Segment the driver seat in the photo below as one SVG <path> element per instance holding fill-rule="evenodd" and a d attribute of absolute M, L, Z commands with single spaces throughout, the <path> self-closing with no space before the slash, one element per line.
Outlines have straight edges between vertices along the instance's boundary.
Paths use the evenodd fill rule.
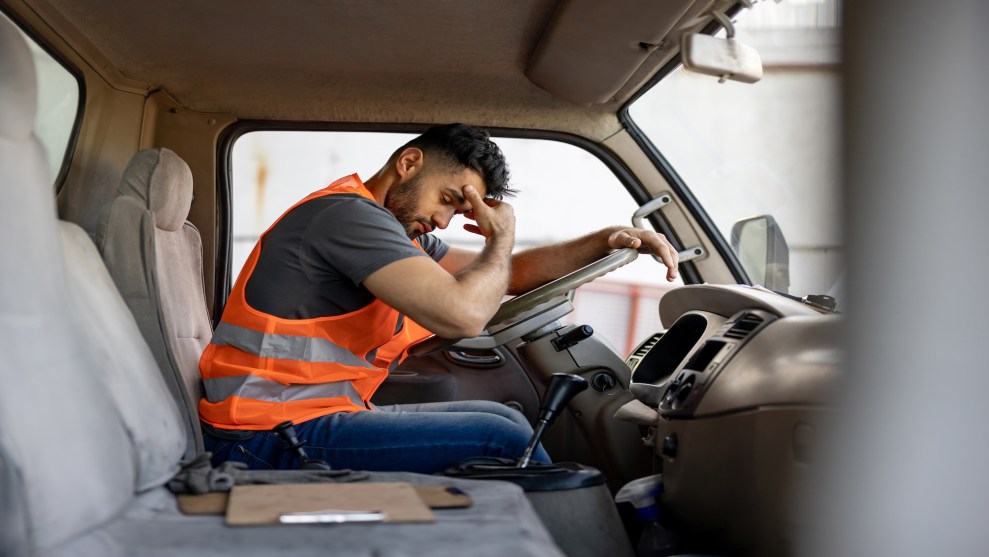
<path fill-rule="evenodd" d="M 116 194 L 99 223 L 96 240 L 106 266 L 151 349 L 174 400 L 183 410 L 187 442 L 186 458 L 204 452 L 198 408 L 203 389 L 199 369 L 199 358 L 213 335 L 203 288 L 202 244 L 198 230 L 187 219 L 193 199 L 193 182 L 190 167 L 176 154 L 167 148 L 143 149 L 133 157 L 125 170 Z"/>

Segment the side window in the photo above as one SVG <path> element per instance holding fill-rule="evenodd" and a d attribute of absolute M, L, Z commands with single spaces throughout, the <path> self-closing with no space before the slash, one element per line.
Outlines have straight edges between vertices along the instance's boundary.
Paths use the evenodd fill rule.
<path fill-rule="evenodd" d="M 29 35 L 22 33 L 30 48 L 36 72 L 38 103 L 34 128 L 34 132 L 45 149 L 52 181 L 57 178 L 67 154 L 67 149 L 78 114 L 80 94 L 80 83 L 65 67 L 42 48 Z"/>
<path fill-rule="evenodd" d="M 372 176 L 396 149 L 415 136 L 406 134 L 347 132 L 299 132 L 268 131 L 247 133 L 235 142 L 232 157 L 233 234 L 232 271 L 236 276 L 261 233 L 293 203 L 340 177 L 356 172 L 362 179 Z M 598 158 L 579 147 L 551 140 L 495 138 L 508 160 L 513 186 L 521 192 L 508 202 L 514 206 L 517 219 L 516 250 L 570 239 L 610 225 L 628 225 L 636 205 L 619 180 Z M 628 354 L 640 340 L 660 329 L 657 301 L 672 286 L 665 281 L 665 268 L 646 256 L 576 291 L 574 312 L 567 316 L 568 321 L 590 325 L 621 354 Z M 435 234 L 451 245 L 477 250 L 482 247 L 482 239 L 462 229 L 463 218 Z"/>

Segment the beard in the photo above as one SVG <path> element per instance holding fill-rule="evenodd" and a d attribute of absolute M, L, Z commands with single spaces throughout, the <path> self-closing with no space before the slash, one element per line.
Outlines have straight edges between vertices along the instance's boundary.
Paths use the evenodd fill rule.
<path fill-rule="evenodd" d="M 405 230 L 409 238 L 413 239 L 422 233 L 415 226 L 416 222 L 432 226 L 428 219 L 422 215 L 417 213 L 419 204 L 422 174 L 418 174 L 413 178 L 391 190 L 386 197 L 384 204 L 385 208 L 391 212 Z"/>

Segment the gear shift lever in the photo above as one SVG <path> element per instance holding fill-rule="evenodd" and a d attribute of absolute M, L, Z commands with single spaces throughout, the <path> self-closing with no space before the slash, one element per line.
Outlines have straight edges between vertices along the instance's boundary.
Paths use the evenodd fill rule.
<path fill-rule="evenodd" d="M 540 441 L 546 427 L 552 423 L 573 397 L 588 387 L 588 382 L 583 378 L 574 374 L 554 373 L 552 377 L 542 404 L 534 433 L 522 457 L 517 464 L 517 468 L 526 468 L 536 447 Z"/>

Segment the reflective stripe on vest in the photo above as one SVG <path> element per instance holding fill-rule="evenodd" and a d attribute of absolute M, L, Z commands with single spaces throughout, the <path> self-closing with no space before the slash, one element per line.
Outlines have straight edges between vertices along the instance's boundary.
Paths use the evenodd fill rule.
<path fill-rule="evenodd" d="M 354 404 L 359 406 L 364 405 L 362 399 L 349 382 L 343 381 L 310 385 L 286 385 L 252 375 L 243 375 L 209 379 L 204 381 L 205 398 L 211 402 L 219 402 L 229 397 L 239 397 L 271 402 L 288 402 L 321 398 L 347 397 Z"/>
<path fill-rule="evenodd" d="M 221 321 L 214 333 L 211 343 L 220 346 L 230 346 L 257 356 L 265 358 L 311 362 L 333 362 L 345 365 L 372 369 L 376 368 L 369 361 L 359 358 L 345 348 L 338 346 L 327 339 L 321 338 L 263 333 Z"/>

